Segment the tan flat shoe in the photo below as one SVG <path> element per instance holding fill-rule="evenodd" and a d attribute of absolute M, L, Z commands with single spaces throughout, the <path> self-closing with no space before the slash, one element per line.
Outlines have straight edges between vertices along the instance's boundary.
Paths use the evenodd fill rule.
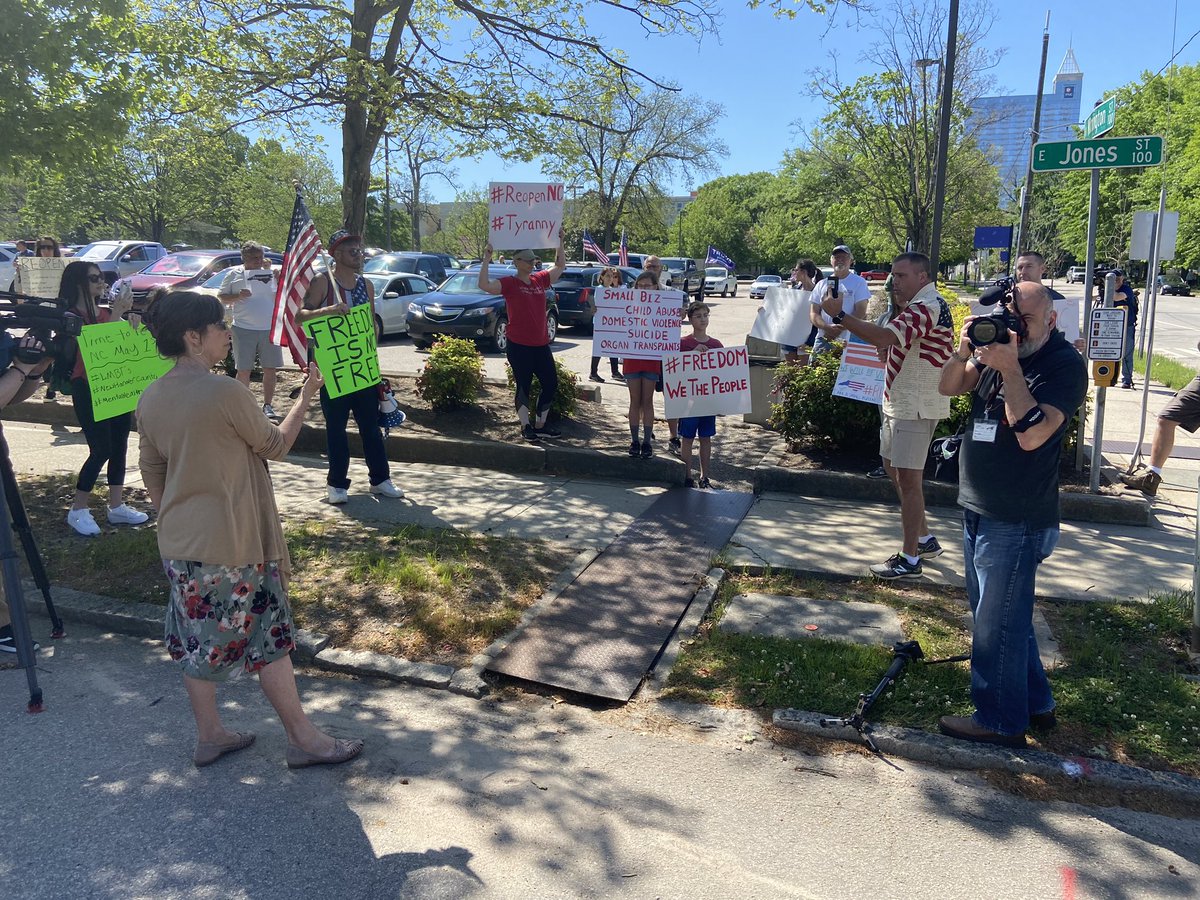
<path fill-rule="evenodd" d="M 286 759 L 289 768 L 295 769 L 321 765 L 335 765 L 349 761 L 360 755 L 364 748 L 364 742 L 360 739 L 336 739 L 333 750 L 326 754 L 313 754 L 289 743 L 287 748 Z"/>
<path fill-rule="evenodd" d="M 224 755 L 239 751 L 253 744 L 256 739 L 256 735 L 252 733 L 235 733 L 235 738 L 232 742 L 221 743 L 198 741 L 195 750 L 193 758 L 194 765 L 199 768 L 213 764 Z"/>

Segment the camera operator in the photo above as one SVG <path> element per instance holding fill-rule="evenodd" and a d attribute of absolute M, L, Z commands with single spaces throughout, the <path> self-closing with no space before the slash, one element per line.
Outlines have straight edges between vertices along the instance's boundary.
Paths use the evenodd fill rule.
<path fill-rule="evenodd" d="M 964 550 L 967 593 L 974 620 L 971 693 L 976 712 L 970 717 L 941 717 L 941 732 L 965 740 L 1021 747 L 1028 727 L 1044 729 L 1055 726 L 1054 700 L 1041 663 L 1032 624 L 1036 568 L 1054 550 L 1059 534 L 1058 477 L 1062 443 L 1067 425 L 1086 394 L 1087 378 L 1082 358 L 1058 330 L 1051 297 L 1043 286 L 1024 281 L 1014 286 L 1004 306 L 1013 318 L 995 342 L 976 347 L 970 342 L 971 325 L 983 317 L 968 318 L 952 358 L 942 370 L 939 391 L 947 397 L 972 392 L 971 410 L 961 446 L 959 503 L 964 509 Z"/>
<path fill-rule="evenodd" d="M 1125 347 L 1121 362 L 1121 388 L 1126 389 L 1133 389 L 1133 363 L 1136 328 L 1139 309 L 1139 300 L 1137 292 L 1129 285 L 1122 270 L 1118 268 L 1111 271 L 1116 278 L 1116 288 L 1114 296 L 1114 307 L 1127 309 L 1126 324 Z M 1102 293 L 1105 287 L 1101 278 L 1099 288 Z"/>
<path fill-rule="evenodd" d="M 52 361 L 51 357 L 44 355 L 38 362 L 31 364 L 15 359 L 0 374 L 0 408 L 20 403 L 33 394 L 40 384 L 43 373 L 48 369 Z M 16 648 L 7 603 L 0 599 L 0 653 L 16 653 Z M 45 353 L 45 349 L 39 340 L 31 335 L 25 335 L 17 345 L 23 351 L 29 353 Z M 3 433 L 0 427 L 0 441 L 4 440 Z M 35 643 L 34 650 L 39 649 Z"/>
<path fill-rule="evenodd" d="M 1064 295 L 1051 288 L 1045 288 L 1052 299 L 1057 317 L 1057 327 L 1080 354 L 1084 351 L 1084 341 L 1080 333 L 1079 320 L 1079 311 L 1074 301 L 1068 301 Z M 1046 268 L 1044 257 L 1036 251 L 1026 250 L 1019 254 L 1015 269 L 1015 281 L 1020 282 L 1031 282 L 1040 285 L 1045 277 Z M 1066 316 L 1069 309 L 1070 317 Z"/>

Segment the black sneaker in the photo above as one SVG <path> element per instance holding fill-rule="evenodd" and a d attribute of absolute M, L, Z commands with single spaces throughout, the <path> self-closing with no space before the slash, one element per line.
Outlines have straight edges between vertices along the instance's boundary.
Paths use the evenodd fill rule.
<path fill-rule="evenodd" d="M 540 437 L 556 438 L 561 436 L 561 431 L 548 423 L 540 428 L 535 428 L 535 434 Z"/>
<path fill-rule="evenodd" d="M 681 439 L 677 436 L 673 436 L 669 438 L 669 446 L 670 450 L 675 451 L 681 450 Z"/>
<path fill-rule="evenodd" d="M 712 489 L 711 481 L 706 477 L 702 477 L 699 482 L 699 488 L 703 490 L 707 490 Z"/>
<path fill-rule="evenodd" d="M 647 459 L 653 457 L 653 450 L 650 442 L 643 442 L 640 446 L 640 456 Z"/>
<path fill-rule="evenodd" d="M 612 379 L 618 382 L 625 383 L 625 377 L 618 371 L 613 371 L 611 374 Z"/>
<path fill-rule="evenodd" d="M 539 438 L 538 433 L 532 425 L 525 425 L 522 430 L 522 436 L 528 441 L 533 442 L 537 442 Z"/>
<path fill-rule="evenodd" d="M 1050 731 L 1057 727 L 1057 719 L 1054 709 L 1047 712 L 1036 714 L 1031 714 L 1029 718 L 1030 724 L 1030 728 L 1037 731 Z"/>
<path fill-rule="evenodd" d="M 628 455 L 631 457 L 639 457 L 641 450 L 641 443 L 635 439 L 632 440 L 628 450 Z"/>
<path fill-rule="evenodd" d="M 944 552 L 942 547 L 935 537 L 931 535 L 929 539 L 918 543 L 917 548 L 917 556 L 922 560 L 935 558 Z"/>
<path fill-rule="evenodd" d="M 589 380 L 593 382 L 601 383 L 605 383 L 605 379 L 596 372 L 592 372 L 589 376 Z"/>
<path fill-rule="evenodd" d="M 1157 491 L 1162 482 L 1162 476 L 1147 468 L 1134 475 L 1120 474 L 1119 479 L 1127 486 L 1139 490 L 1145 495 L 1151 497 L 1156 496 Z"/>
<path fill-rule="evenodd" d="M 684 487 L 687 488 L 695 488 L 696 484 L 692 477 L 685 478 Z"/>
<path fill-rule="evenodd" d="M 884 479 L 888 477 L 887 473 L 883 466 L 880 466 L 867 473 L 867 477 L 871 479 Z"/>
<path fill-rule="evenodd" d="M 0 628 L 0 653 L 10 653 L 15 654 L 17 650 L 11 625 L 6 625 Z M 34 652 L 37 652 L 41 649 L 38 643 L 34 640 L 33 645 Z"/>
<path fill-rule="evenodd" d="M 883 580 L 914 580 L 922 577 L 922 565 L 919 558 L 915 565 L 909 563 L 902 554 L 895 554 L 884 563 L 879 565 L 871 566 L 869 571 L 872 577 Z"/>

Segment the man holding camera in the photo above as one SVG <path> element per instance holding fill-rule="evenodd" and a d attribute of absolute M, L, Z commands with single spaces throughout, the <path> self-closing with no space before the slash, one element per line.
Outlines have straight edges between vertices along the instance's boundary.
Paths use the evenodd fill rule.
<path fill-rule="evenodd" d="M 1053 301 L 1043 286 L 1023 281 L 1013 286 L 1002 309 L 991 317 L 968 318 L 951 361 L 942 370 L 939 388 L 946 398 L 970 391 L 973 400 L 961 447 L 959 504 L 964 508 L 964 550 L 967 593 L 974 620 L 971 691 L 976 712 L 970 717 L 941 717 L 941 732 L 965 740 L 1023 748 L 1027 728 L 1046 729 L 1055 726 L 1054 701 L 1040 658 L 1032 623 L 1036 568 L 1055 548 L 1059 532 L 1058 476 L 1062 444 L 1068 423 L 1087 393 L 1087 375 L 1081 356 L 1057 329 Z"/>
<path fill-rule="evenodd" d="M 864 318 L 871 295 L 869 287 L 864 278 L 851 270 L 854 259 L 848 245 L 838 245 L 831 251 L 830 264 L 833 269 L 832 275 L 819 281 L 812 291 L 810 303 L 810 320 L 818 330 L 813 347 L 813 355 L 829 351 L 832 341 L 840 339 L 845 328 L 844 322 L 835 321 L 832 310 L 860 320 Z M 826 299 L 836 299 L 838 303 L 826 305 Z"/>
<path fill-rule="evenodd" d="M 52 358 L 46 354 L 43 345 L 34 336 L 27 334 L 19 341 L 18 349 L 32 355 L 43 354 L 36 363 L 28 363 L 15 358 L 0 374 L 0 408 L 20 403 L 34 393 L 40 385 L 43 374 L 52 363 Z M 0 653 L 16 653 L 16 647 L 7 603 L 0 599 Z M 0 444 L 4 442 L 2 429 L 0 427 Z M 5 446 L 2 452 L 8 452 Z M 34 650 L 39 649 L 35 643 Z"/>
<path fill-rule="evenodd" d="M 953 325 L 950 310 L 931 279 L 929 257 L 912 252 L 896 256 L 892 266 L 893 298 L 897 314 L 883 326 L 847 314 L 839 296 L 827 296 L 821 307 L 834 324 L 886 352 L 880 451 L 886 473 L 894 485 L 900 501 L 903 536 L 902 551 L 870 569 L 872 577 L 889 580 L 910 580 L 922 577 L 922 560 L 937 557 L 943 549 L 928 529 L 923 492 L 923 475 L 929 448 L 937 422 L 949 414 L 949 398 L 939 392 L 939 373 L 953 351 Z"/>
<path fill-rule="evenodd" d="M 1133 362 L 1136 328 L 1139 309 L 1139 301 L 1137 293 L 1128 283 L 1122 270 L 1118 268 L 1111 271 L 1116 278 L 1116 287 L 1113 304 L 1115 308 L 1123 308 L 1127 311 L 1126 322 L 1125 347 L 1121 362 L 1120 374 L 1122 389 L 1133 389 Z M 1105 287 L 1101 282 L 1099 289 L 1102 293 Z"/>

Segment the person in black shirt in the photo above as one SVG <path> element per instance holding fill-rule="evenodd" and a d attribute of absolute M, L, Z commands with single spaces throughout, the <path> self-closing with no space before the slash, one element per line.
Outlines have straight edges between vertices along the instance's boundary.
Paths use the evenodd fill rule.
<path fill-rule="evenodd" d="M 969 317 L 960 334 L 958 348 L 942 371 L 939 390 L 950 397 L 971 390 L 972 405 L 961 448 L 959 504 L 964 507 L 964 550 L 967 593 L 974 620 L 971 692 L 976 711 L 972 717 L 942 717 L 939 724 L 943 733 L 966 740 L 1024 747 L 1026 729 L 1054 726 L 1054 700 L 1042 666 L 1032 624 L 1036 568 L 1053 550 L 1059 535 L 1058 476 L 1062 442 L 1068 423 L 1087 392 L 1087 374 L 1081 357 L 1057 329 L 1052 299 L 1043 286 L 1028 282 L 1017 284 L 1008 308 L 1024 322 L 1024 338 L 1009 330 L 1009 342 L 972 348 L 967 336 Z"/>
<path fill-rule="evenodd" d="M 1123 308 L 1127 309 L 1126 324 L 1125 347 L 1121 362 L 1120 374 L 1122 389 L 1133 389 L 1133 363 L 1135 338 L 1139 307 L 1138 293 L 1127 283 L 1123 270 L 1115 268 L 1112 272 L 1116 277 L 1116 289 L 1113 302 L 1114 308 Z"/>

